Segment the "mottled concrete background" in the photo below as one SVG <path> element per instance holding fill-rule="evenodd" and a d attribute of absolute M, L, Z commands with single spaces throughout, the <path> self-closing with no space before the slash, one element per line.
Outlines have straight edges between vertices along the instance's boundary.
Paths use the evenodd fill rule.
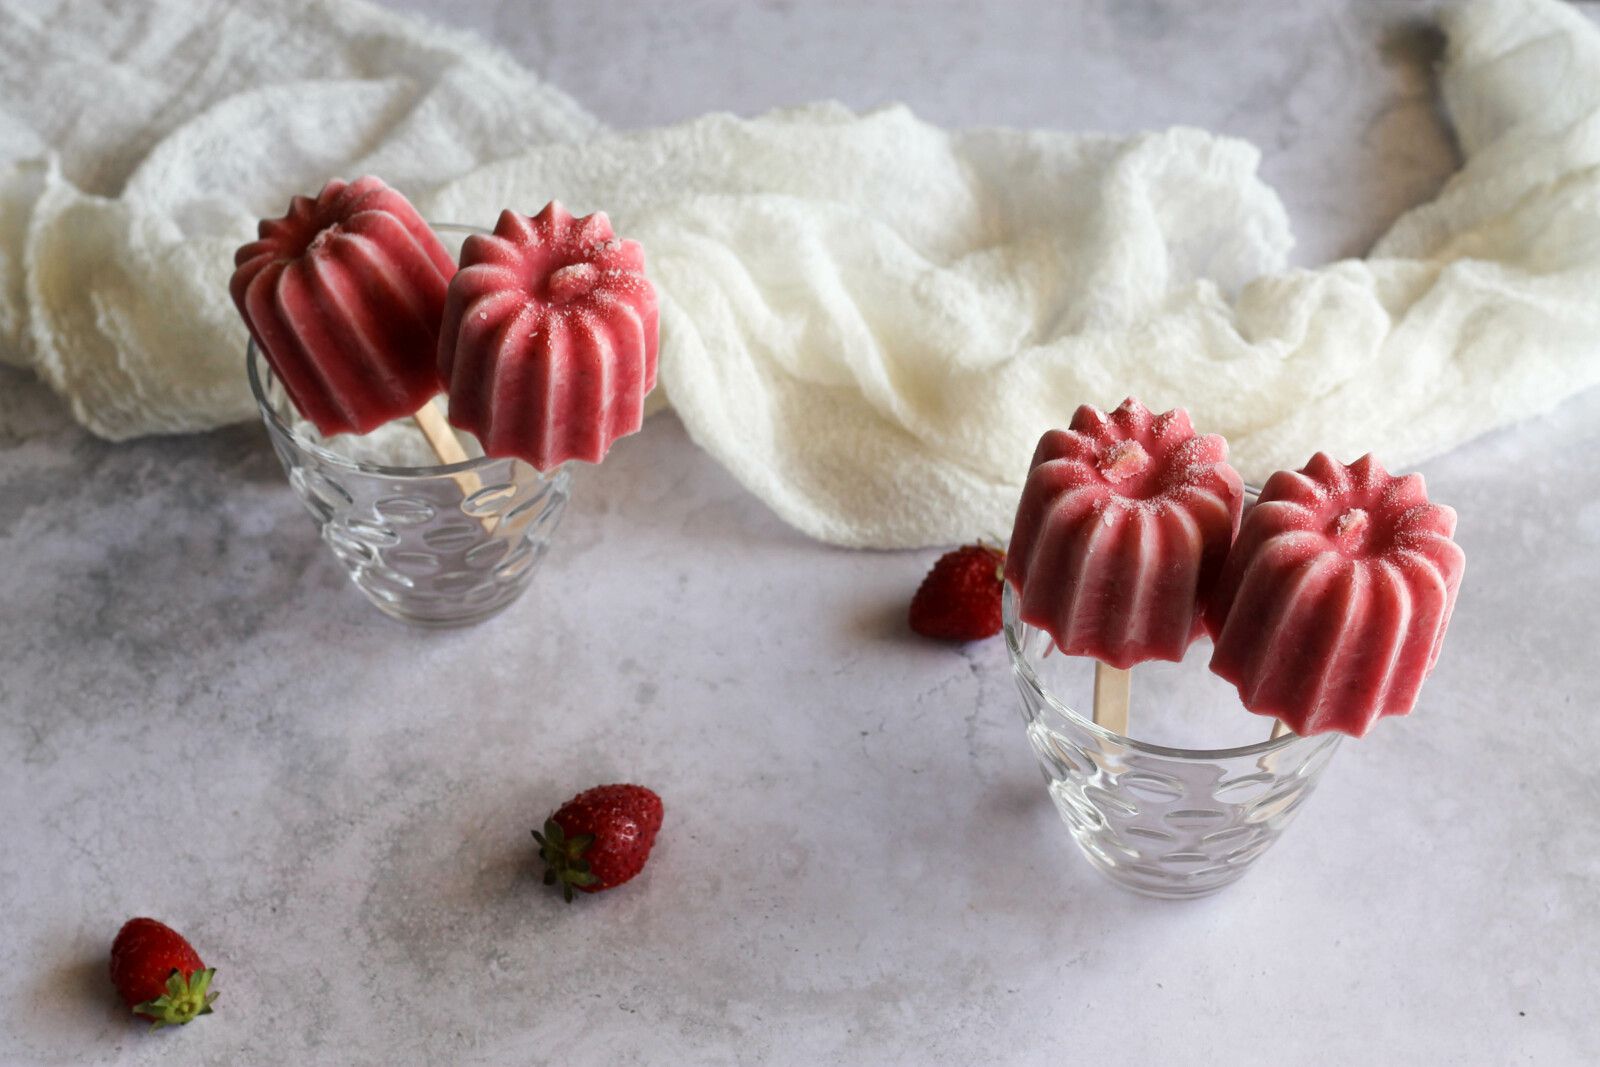
<path fill-rule="evenodd" d="M 1185 905 L 1145 901 L 1102 884 L 1073 850 L 1032 766 L 999 642 L 958 652 L 908 638 L 901 614 L 930 554 L 851 554 L 806 543 L 744 494 L 664 416 L 579 479 L 567 523 L 530 596 L 501 619 L 465 633 L 421 634 L 383 620 L 350 589 L 287 488 L 259 428 L 113 446 L 87 438 L 23 375 L 0 371 L 0 783 L 8 846 L 0 854 L 0 1064 L 408 1065 L 412 1064 L 1579 1063 L 1600 1047 L 1592 1001 L 1600 887 L 1595 642 L 1600 622 L 1600 467 L 1593 462 L 1600 393 L 1427 465 L 1431 489 L 1459 509 L 1470 566 L 1449 645 L 1418 713 L 1344 749 L 1300 821 L 1248 879 L 1219 897 Z M 668 122 L 719 107 L 744 112 L 831 95 L 861 107 L 901 99 L 936 121 L 1122 130 L 1189 122 L 1253 139 L 1291 212 L 1306 263 L 1359 252 L 1406 206 L 1429 197 L 1455 165 L 1429 89 L 1428 4 L 1335 2 L 716 3 L 533 5 L 517 0 L 405 0 L 402 5 L 481 30 L 619 127 Z M 637 885 L 569 907 L 539 886 L 528 830 L 578 787 L 621 778 L 654 784 L 668 809 L 658 853 Z M 105 948 L 122 919 L 140 912 L 181 925 L 219 970 L 219 1014 L 183 1031 L 148 1037 L 117 1008 L 103 975 Z"/>

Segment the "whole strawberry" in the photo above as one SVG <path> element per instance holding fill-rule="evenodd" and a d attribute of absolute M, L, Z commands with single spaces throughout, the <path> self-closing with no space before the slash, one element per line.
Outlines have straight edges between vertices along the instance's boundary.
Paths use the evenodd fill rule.
<path fill-rule="evenodd" d="M 621 885 L 636 876 L 644 867 L 663 819 L 662 801 L 653 791 L 638 785 L 618 784 L 594 787 L 579 794 L 558 809 L 546 822 L 542 833 L 534 830 L 533 835 L 540 845 L 540 856 L 547 866 L 544 878 L 545 885 L 561 884 L 566 901 L 571 901 L 573 888 L 590 894 Z"/>
<path fill-rule="evenodd" d="M 982 544 L 970 544 L 948 552 L 938 560 L 923 581 L 912 599 L 909 612 L 909 626 L 919 634 L 936 639 L 966 641 L 990 637 L 1001 630 L 1004 552 Z"/>
<path fill-rule="evenodd" d="M 169 1025 L 182 1025 L 201 1015 L 210 1014 L 217 994 L 208 991 L 215 970 L 207 968 L 189 942 L 174 930 L 157 920 L 142 917 L 129 920 L 116 935 L 111 949 L 110 978 L 118 992 L 134 1013 L 153 1021 L 152 1030 Z"/>

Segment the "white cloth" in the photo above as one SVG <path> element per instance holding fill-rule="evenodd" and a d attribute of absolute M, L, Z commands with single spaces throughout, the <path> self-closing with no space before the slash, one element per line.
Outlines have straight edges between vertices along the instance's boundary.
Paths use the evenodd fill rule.
<path fill-rule="evenodd" d="M 1369 450 L 1403 467 L 1600 381 L 1600 32 L 1554 0 L 1476 0 L 1443 13 L 1450 44 L 1441 84 L 1467 163 L 1441 195 L 1402 218 L 1368 258 L 1305 271 L 1284 268 L 1291 237 L 1281 202 L 1257 177 L 1250 145 L 1188 129 L 1124 138 L 993 130 L 946 133 L 894 108 L 861 116 L 825 105 L 744 121 L 719 114 L 669 129 L 600 137 L 572 104 L 485 49 L 346 0 L 306 1 L 283 17 L 164 0 L 95 34 L 95 62 L 55 73 L 64 51 L 6 7 L 0 49 L 7 93 L 0 118 L 0 167 L 0 333 L 70 400 L 79 419 L 106 437 L 199 428 L 249 416 L 237 362 L 243 336 L 224 295 L 229 255 L 256 216 L 332 174 L 381 173 L 408 191 L 429 218 L 487 224 L 502 205 L 532 211 L 554 195 L 578 210 L 607 209 L 621 231 L 644 241 L 663 299 L 662 386 L 692 436 L 789 522 L 811 535 L 844 544 L 896 548 L 1005 532 L 1035 439 L 1085 401 L 1187 405 L 1200 427 L 1228 435 L 1238 467 L 1252 480 L 1324 448 L 1347 460 Z M 63 25 L 117 9 L 104 0 L 61 4 Z M 103 152 L 74 122 L 126 130 Z"/>

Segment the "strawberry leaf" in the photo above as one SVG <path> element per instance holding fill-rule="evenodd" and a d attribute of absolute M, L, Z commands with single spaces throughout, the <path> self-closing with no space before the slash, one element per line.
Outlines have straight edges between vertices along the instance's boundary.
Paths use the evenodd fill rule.
<path fill-rule="evenodd" d="M 151 1031 L 171 1025 L 184 1025 L 201 1015 L 213 1013 L 212 1005 L 218 995 L 208 989 L 215 974 L 214 967 L 196 971 L 186 979 L 176 968 L 168 976 L 166 990 L 160 997 L 135 1005 L 132 1012 L 152 1019 Z"/>
<path fill-rule="evenodd" d="M 573 898 L 573 888 L 594 885 L 600 880 L 591 872 L 583 853 L 594 843 L 593 835 L 576 835 L 570 838 L 553 817 L 545 822 L 543 833 L 534 830 L 533 835 L 540 845 L 539 855 L 546 865 L 544 885 L 560 883 L 565 901 L 570 903 Z"/>

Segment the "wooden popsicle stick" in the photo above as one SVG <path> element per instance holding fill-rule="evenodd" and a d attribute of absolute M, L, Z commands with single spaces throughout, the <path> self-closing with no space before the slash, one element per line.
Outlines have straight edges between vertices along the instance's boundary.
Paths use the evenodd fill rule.
<path fill-rule="evenodd" d="M 413 414 L 413 419 L 425 438 L 431 450 L 443 465 L 449 465 L 464 462 L 469 458 L 451 426 L 435 400 L 430 400 Z M 464 501 L 483 488 L 482 480 L 475 471 L 462 471 L 450 476 L 460 486 Z M 479 521 L 486 531 L 492 533 L 497 520 L 497 516 L 481 516 Z"/>
<path fill-rule="evenodd" d="M 1095 672 L 1093 718 L 1095 723 L 1105 729 L 1124 736 L 1128 734 L 1131 679 L 1130 671 L 1112 667 L 1096 660 Z"/>
<path fill-rule="evenodd" d="M 1292 732 L 1290 729 L 1282 720 L 1275 720 L 1269 739 L 1270 740 L 1276 740 Z"/>
<path fill-rule="evenodd" d="M 432 399 L 414 413 L 413 418 L 426 439 L 430 448 L 442 464 L 449 465 L 464 462 L 468 457 L 443 413 Z"/>

